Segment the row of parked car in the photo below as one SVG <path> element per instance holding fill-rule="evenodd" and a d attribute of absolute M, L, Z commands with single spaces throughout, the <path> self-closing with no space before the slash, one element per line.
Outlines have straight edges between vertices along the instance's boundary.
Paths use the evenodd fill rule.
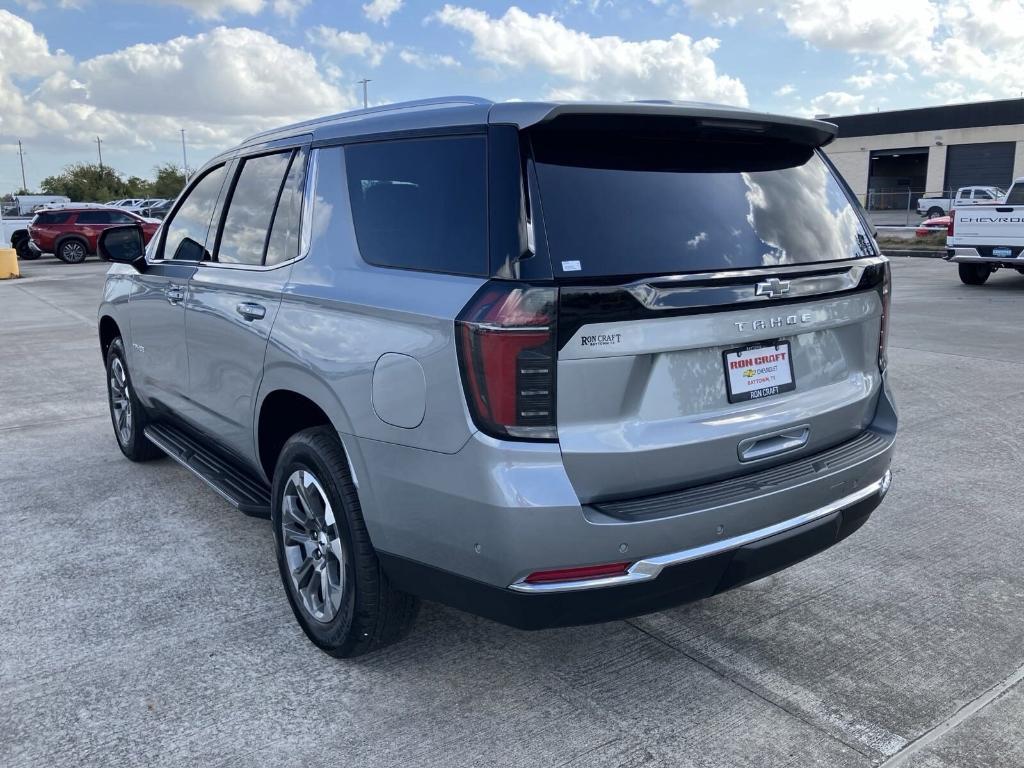
<path fill-rule="evenodd" d="M 153 218 L 164 218 L 170 209 L 173 200 L 158 198 L 144 199 L 131 198 L 108 201 L 105 206 L 120 208 L 136 213 L 144 217 Z"/>

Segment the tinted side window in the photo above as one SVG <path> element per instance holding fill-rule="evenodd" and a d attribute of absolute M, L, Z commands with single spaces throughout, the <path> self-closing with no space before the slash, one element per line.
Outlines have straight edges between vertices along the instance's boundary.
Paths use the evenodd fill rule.
<path fill-rule="evenodd" d="M 129 214 L 117 212 L 109 212 L 109 221 L 114 224 L 131 224 L 136 223 L 136 219 L 129 215 Z"/>
<path fill-rule="evenodd" d="M 362 257 L 370 263 L 383 266 L 479 275 L 487 272 L 486 148 L 484 136 L 401 140 L 352 145 L 345 148 L 347 179 L 357 240 Z"/>
<path fill-rule="evenodd" d="M 292 155 L 291 151 L 250 158 L 243 162 L 229 201 L 217 255 L 218 262 L 258 265 L 262 263 L 269 228 L 278 196 Z"/>
<path fill-rule="evenodd" d="M 166 259 L 199 260 L 209 257 L 206 245 L 212 215 L 224 180 L 225 166 L 219 166 L 209 172 L 191 189 L 167 226 L 162 257 Z"/>
<path fill-rule="evenodd" d="M 299 233 L 306 159 L 305 152 L 299 151 L 295 156 L 290 167 L 287 178 L 278 202 L 266 253 L 265 264 L 270 265 L 277 264 L 296 257 L 299 250 Z"/>
<path fill-rule="evenodd" d="M 111 223 L 111 213 L 104 211 L 85 211 L 78 214 L 77 221 L 78 224 L 107 224 Z"/>
<path fill-rule="evenodd" d="M 36 217 L 35 223 L 39 225 L 53 225 L 66 223 L 70 216 L 70 214 L 65 212 L 50 212 L 46 213 L 39 213 Z"/>

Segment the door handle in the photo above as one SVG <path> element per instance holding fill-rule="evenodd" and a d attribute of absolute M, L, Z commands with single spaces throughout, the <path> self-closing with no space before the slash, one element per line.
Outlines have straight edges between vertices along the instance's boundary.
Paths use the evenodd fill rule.
<path fill-rule="evenodd" d="M 243 302 L 236 305 L 236 310 L 245 320 L 250 321 L 264 318 L 266 314 L 266 308 L 259 304 L 248 302 Z"/>
<path fill-rule="evenodd" d="M 1014 212 L 1014 208 L 1012 207 L 996 207 L 996 211 L 1002 213 L 1007 213 Z"/>
<path fill-rule="evenodd" d="M 738 446 L 738 454 L 740 461 L 753 461 L 800 448 L 807 444 L 810 432 L 809 426 L 803 425 L 777 432 L 746 439 L 740 442 Z"/>
<path fill-rule="evenodd" d="M 183 300 L 185 295 L 184 289 L 177 287 L 173 287 L 165 289 L 165 295 L 169 303 L 176 304 Z"/>

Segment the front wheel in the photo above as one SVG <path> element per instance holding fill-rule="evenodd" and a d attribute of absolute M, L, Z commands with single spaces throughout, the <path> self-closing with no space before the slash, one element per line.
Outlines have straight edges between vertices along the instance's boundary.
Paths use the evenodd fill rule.
<path fill-rule="evenodd" d="M 31 260 L 35 260 L 39 258 L 39 254 L 31 249 L 29 245 L 29 238 L 26 236 L 16 240 L 13 245 L 17 253 L 17 257 L 21 260 L 27 261 Z"/>
<path fill-rule="evenodd" d="M 112 341 L 107 351 L 106 362 L 108 401 L 112 423 L 119 448 L 126 457 L 133 461 L 146 461 L 162 456 L 163 452 L 145 437 L 144 430 L 148 421 L 146 412 L 136 396 L 128 370 L 125 352 L 122 340 L 119 336 Z"/>
<path fill-rule="evenodd" d="M 70 264 L 75 264 L 83 262 L 87 256 L 87 250 L 85 244 L 78 240 L 66 240 L 62 242 L 57 250 L 56 256 L 63 261 Z"/>
<path fill-rule="evenodd" d="M 296 619 L 311 641 L 330 655 L 343 658 L 361 655 L 402 639 L 412 627 L 418 610 L 418 599 L 394 589 L 384 573 L 369 538 L 344 452 L 337 435 L 328 427 L 315 427 L 298 432 L 285 444 L 275 470 L 272 493 L 272 518 L 280 576 Z"/>
<path fill-rule="evenodd" d="M 990 266 L 986 264 L 959 264 L 959 276 L 962 282 L 968 285 L 980 286 L 986 282 L 992 271 Z"/>

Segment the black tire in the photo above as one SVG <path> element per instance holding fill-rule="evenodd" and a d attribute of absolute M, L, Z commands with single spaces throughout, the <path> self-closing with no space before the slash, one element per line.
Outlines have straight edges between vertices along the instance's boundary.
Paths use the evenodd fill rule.
<path fill-rule="evenodd" d="M 60 260 L 70 264 L 75 264 L 84 262 L 88 254 L 87 245 L 82 241 L 74 238 L 70 238 L 61 242 L 55 254 Z"/>
<path fill-rule="evenodd" d="M 145 437 L 144 430 L 148 422 L 147 413 L 135 394 L 131 381 L 122 339 L 118 337 L 113 340 L 108 348 L 106 358 L 106 373 L 108 396 L 108 404 L 116 440 L 121 451 L 128 459 L 138 462 L 151 460 L 163 456 L 163 452 Z M 128 406 L 127 412 L 116 404 L 119 399 L 126 401 Z M 123 393 L 119 392 L 118 381 L 123 381 Z"/>
<path fill-rule="evenodd" d="M 987 264 L 965 264 L 963 263 L 958 265 L 959 269 L 959 276 L 962 282 L 968 285 L 980 286 L 986 282 L 990 275 L 992 270 Z"/>
<path fill-rule="evenodd" d="M 31 261 L 39 258 L 39 254 L 33 251 L 29 246 L 29 239 L 27 235 L 13 239 L 12 245 L 15 249 L 20 260 Z"/>
<path fill-rule="evenodd" d="M 368 534 L 342 445 L 331 427 L 313 427 L 297 433 L 286 442 L 275 468 L 272 493 L 272 519 L 280 575 L 296 620 L 313 643 L 330 655 L 341 658 L 355 657 L 394 643 L 407 635 L 415 621 L 419 606 L 419 599 L 394 589 L 383 571 Z M 304 486 L 329 504 L 335 522 L 318 525 L 301 522 L 302 510 L 295 511 L 300 495 L 292 495 L 295 477 L 307 477 L 310 472 L 318 486 Z M 318 561 L 323 572 L 334 569 L 337 606 L 330 608 L 323 584 L 316 586 L 320 571 L 311 570 Z M 307 603 L 310 597 L 308 590 L 313 590 L 314 609 L 317 594 L 321 595 L 323 608 L 321 618 Z M 308 576 L 304 586 L 297 584 L 292 575 L 302 571 Z M 342 558 L 335 556 L 339 546 Z"/>
<path fill-rule="evenodd" d="M 935 218 L 940 217 L 945 215 L 947 213 L 940 207 L 935 206 L 928 209 L 926 216 L 926 218 Z"/>

